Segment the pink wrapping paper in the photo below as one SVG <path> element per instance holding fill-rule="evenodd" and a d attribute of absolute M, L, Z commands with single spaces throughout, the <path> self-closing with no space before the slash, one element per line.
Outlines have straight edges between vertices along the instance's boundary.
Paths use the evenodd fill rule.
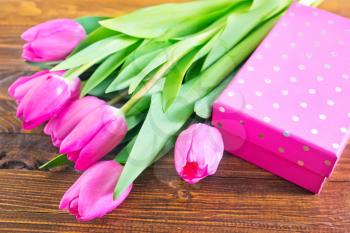
<path fill-rule="evenodd" d="M 330 176 L 338 160 L 348 141 L 350 134 L 349 128 L 350 124 L 350 20 L 321 10 L 300 5 L 296 3 L 292 5 L 279 22 L 234 78 L 227 88 L 214 104 L 213 124 L 219 128 L 224 135 L 225 146 L 226 150 L 309 190 L 316 193 L 320 191 L 325 179 Z"/>

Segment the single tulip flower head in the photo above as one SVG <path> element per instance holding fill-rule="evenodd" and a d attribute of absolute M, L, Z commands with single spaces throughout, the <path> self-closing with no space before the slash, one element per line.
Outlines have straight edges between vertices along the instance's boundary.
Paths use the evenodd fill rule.
<path fill-rule="evenodd" d="M 66 192 L 61 200 L 59 207 L 62 210 L 66 210 L 76 216 L 77 220 L 84 221 L 88 221 L 93 219 L 102 217 L 116 208 L 126 199 L 132 189 L 132 185 L 129 185 L 119 198 L 114 200 L 113 197 L 114 188 L 118 180 L 123 168 L 120 164 L 113 160 L 108 161 L 102 161 L 89 168 L 79 178 Z"/>
<path fill-rule="evenodd" d="M 15 99 L 18 104 L 17 113 L 17 117 L 23 120 L 23 128 L 28 130 L 32 129 L 45 122 L 58 113 L 71 101 L 78 98 L 80 89 L 80 78 L 75 78 L 68 80 L 62 77 L 64 73 L 63 71 L 51 72 L 46 70 L 36 73 L 31 76 L 25 76 L 18 79 L 9 87 L 8 91 L 10 96 Z"/>
<path fill-rule="evenodd" d="M 122 141 L 127 131 L 127 124 L 123 113 L 118 109 L 95 97 L 85 97 L 74 102 L 63 111 L 55 117 L 51 119 L 45 128 L 45 133 L 51 135 L 54 144 L 60 148 L 60 153 L 67 154 L 67 158 L 73 162 L 75 162 L 75 169 L 80 170 L 85 170 L 102 158 Z"/>
<path fill-rule="evenodd" d="M 86 37 L 86 33 L 83 27 L 78 23 L 72 20 L 68 19 L 56 19 L 35 26 L 30 28 L 21 35 L 21 38 L 27 42 L 23 48 L 22 58 L 27 61 L 34 62 L 41 62 L 58 61 L 63 59 L 72 52 L 73 49 Z"/>
<path fill-rule="evenodd" d="M 207 176 L 215 174 L 219 164 L 223 156 L 224 148 L 223 140 L 221 134 L 216 128 L 203 124 L 194 124 L 180 134 L 177 139 L 174 152 L 175 156 L 175 168 L 180 177 L 190 184 L 196 183 Z"/>

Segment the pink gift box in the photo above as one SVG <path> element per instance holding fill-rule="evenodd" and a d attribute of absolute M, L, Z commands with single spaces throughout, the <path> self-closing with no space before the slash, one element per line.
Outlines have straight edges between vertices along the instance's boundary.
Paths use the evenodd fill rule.
<path fill-rule="evenodd" d="M 215 103 L 213 113 L 213 125 L 220 129 L 224 139 L 226 151 L 267 170 L 315 193 L 319 193 L 324 183 L 331 174 L 347 143 L 350 135 L 350 21 L 345 18 L 317 9 L 297 4 L 292 5 L 270 33 L 241 69 Z"/>

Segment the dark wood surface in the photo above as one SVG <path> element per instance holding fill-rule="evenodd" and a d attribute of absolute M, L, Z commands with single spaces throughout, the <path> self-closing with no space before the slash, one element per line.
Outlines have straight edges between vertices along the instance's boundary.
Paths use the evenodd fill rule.
<path fill-rule="evenodd" d="M 56 17 L 66 17 L 71 18 L 84 15 L 118 15 L 133 9 L 167 1 L 165 0 L 63 0 L 59 1 L 43 0 L 0 0 L 0 169 L 0 223 L 0 232 L 124 232 L 272 232 L 276 231 L 287 232 L 350 232 L 350 144 L 344 153 L 333 176 L 325 186 L 321 195 L 313 195 L 294 185 L 230 155 L 225 156 L 216 175 L 205 180 L 197 185 L 187 185 L 178 178 L 174 170 L 171 154 L 149 169 L 138 179 L 130 196 L 120 207 L 104 218 L 87 223 L 79 223 L 71 216 L 58 210 L 58 202 L 65 191 L 79 175 L 69 169 L 61 171 L 49 172 L 36 171 L 39 165 L 53 157 L 57 151 L 51 146 L 49 138 L 43 135 L 40 129 L 30 132 L 21 131 L 20 123 L 15 117 L 15 103 L 7 97 L 7 87 L 18 76 L 32 72 L 33 68 L 26 65 L 20 59 L 22 42 L 19 38 L 20 33 L 31 25 Z M 350 18 L 350 0 L 328 0 L 320 7 Z"/>

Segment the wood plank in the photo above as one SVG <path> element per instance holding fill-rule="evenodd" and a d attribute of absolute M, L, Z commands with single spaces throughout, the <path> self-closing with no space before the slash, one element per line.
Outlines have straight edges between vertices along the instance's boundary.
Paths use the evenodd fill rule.
<path fill-rule="evenodd" d="M 60 197 L 77 176 L 68 172 L 53 173 L 0 170 L 0 184 L 2 188 L 0 195 L 0 231 L 11 230 L 17 230 L 19 226 L 23 231 L 32 232 L 42 230 L 49 230 L 57 232 L 63 229 L 67 231 L 83 230 L 93 226 L 94 232 L 101 232 L 107 229 L 112 231 L 121 230 L 137 230 L 145 232 L 153 232 L 161 227 L 162 231 L 173 229 L 188 231 L 212 232 L 213 227 L 223 231 L 229 231 L 247 228 L 253 230 L 278 231 L 329 232 L 345 232 L 350 229 L 350 204 L 348 196 L 350 189 L 349 182 L 335 181 L 328 183 L 321 196 L 315 196 L 279 179 L 242 178 L 233 176 L 225 177 L 216 176 L 205 180 L 199 185 L 192 186 L 185 184 L 173 173 L 161 172 L 162 176 L 158 176 L 157 168 L 151 168 L 139 179 L 127 201 L 111 214 L 102 219 L 83 224 L 77 224 L 72 217 L 58 211 L 57 207 Z"/>

